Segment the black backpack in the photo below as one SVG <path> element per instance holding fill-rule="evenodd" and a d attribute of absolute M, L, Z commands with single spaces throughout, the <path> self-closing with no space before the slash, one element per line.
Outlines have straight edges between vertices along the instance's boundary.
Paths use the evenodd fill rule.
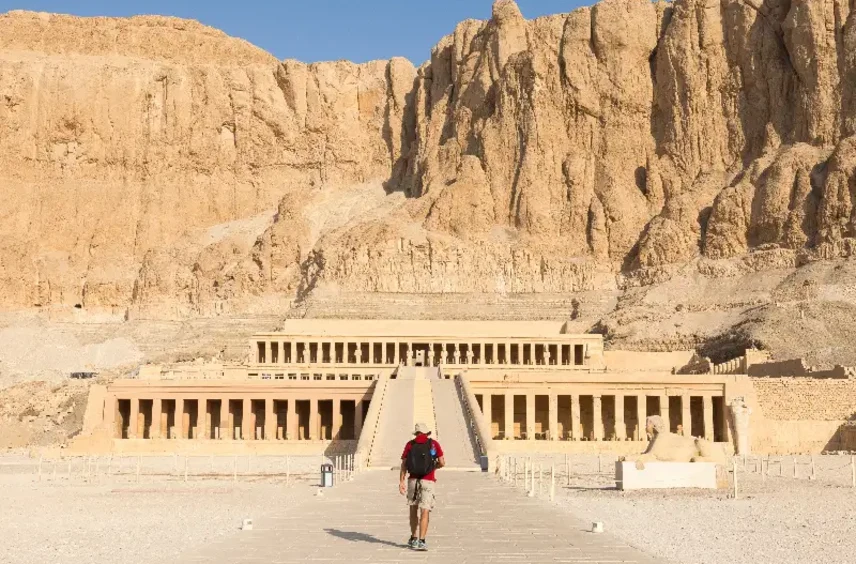
<path fill-rule="evenodd" d="M 417 443 L 414 439 L 410 444 L 410 449 L 406 461 L 406 468 L 411 478 L 419 479 L 423 478 L 432 472 L 435 468 L 435 460 L 431 453 L 432 445 L 432 439 L 429 438 L 425 443 Z"/>

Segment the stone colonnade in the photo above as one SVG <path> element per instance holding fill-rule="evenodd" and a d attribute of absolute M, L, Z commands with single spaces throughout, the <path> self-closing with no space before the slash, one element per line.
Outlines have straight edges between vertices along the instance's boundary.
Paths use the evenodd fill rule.
<path fill-rule="evenodd" d="M 198 398 L 168 397 L 152 394 L 147 397 L 129 397 L 114 396 L 108 399 L 108 408 L 112 405 L 114 438 L 123 439 L 262 440 L 358 440 L 364 419 L 371 399 L 359 396 L 323 398 L 293 395 L 283 397 L 233 396 L 212 395 Z"/>
<path fill-rule="evenodd" d="M 620 394 L 570 394 L 558 392 L 541 393 L 537 391 L 515 390 L 488 391 L 476 388 L 475 392 L 486 421 L 490 425 L 492 438 L 503 440 L 582 440 L 593 441 L 616 440 L 646 441 L 645 422 L 648 415 L 661 415 L 672 432 L 723 442 L 728 440 L 728 428 L 723 395 L 710 393 L 674 395 Z"/>
<path fill-rule="evenodd" d="M 587 342 L 538 340 L 530 339 L 506 340 L 442 340 L 419 338 L 407 340 L 391 340 L 387 339 L 351 341 L 338 339 L 306 339 L 294 340 L 290 338 L 261 340 L 257 338 L 252 341 L 251 359 L 259 365 L 316 364 L 325 365 L 415 365 L 436 366 L 440 364 L 449 365 L 501 365 L 586 366 L 589 352 Z"/>

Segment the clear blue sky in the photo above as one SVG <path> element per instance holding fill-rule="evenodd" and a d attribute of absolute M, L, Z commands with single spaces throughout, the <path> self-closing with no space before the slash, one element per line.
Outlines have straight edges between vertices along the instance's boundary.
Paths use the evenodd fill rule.
<path fill-rule="evenodd" d="M 401 56 L 407 57 L 417 65 L 429 59 L 431 47 L 443 36 L 451 32 L 458 21 L 469 18 L 488 19 L 491 12 L 492 0 L 256 0 L 233 1 L 211 0 L 0 0 L 0 12 L 16 9 L 54 12 L 88 16 L 96 15 L 125 16 L 140 14 L 162 14 L 194 19 L 223 30 L 231 35 L 243 38 L 275 55 L 278 59 L 293 58 L 308 62 L 327 60 L 348 59 L 357 62 Z M 591 4 L 595 0 L 517 0 L 521 10 L 527 19 L 547 14 L 568 12 L 581 5 Z"/>

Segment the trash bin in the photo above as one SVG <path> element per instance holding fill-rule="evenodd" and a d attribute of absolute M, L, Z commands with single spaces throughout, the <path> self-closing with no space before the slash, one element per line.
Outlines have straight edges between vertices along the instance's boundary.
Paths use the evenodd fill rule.
<path fill-rule="evenodd" d="M 333 464 L 323 464 L 321 467 L 321 487 L 333 487 Z"/>

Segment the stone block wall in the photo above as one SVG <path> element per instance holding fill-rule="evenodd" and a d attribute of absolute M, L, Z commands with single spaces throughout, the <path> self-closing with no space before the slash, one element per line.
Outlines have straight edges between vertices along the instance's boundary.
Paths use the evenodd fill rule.
<path fill-rule="evenodd" d="M 763 416 L 770 420 L 778 420 L 845 421 L 856 413 L 856 380 L 844 379 L 820 379 L 808 377 L 790 377 L 786 378 L 752 378 L 752 384 L 756 392 L 758 404 Z"/>

